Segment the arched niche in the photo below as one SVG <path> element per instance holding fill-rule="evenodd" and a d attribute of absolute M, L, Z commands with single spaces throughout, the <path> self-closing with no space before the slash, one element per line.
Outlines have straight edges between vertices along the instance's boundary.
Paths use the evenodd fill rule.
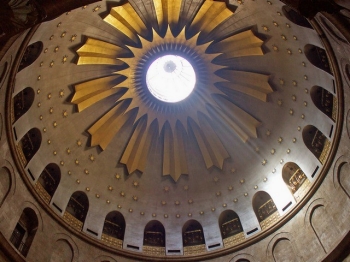
<path fill-rule="evenodd" d="M 340 186 L 348 197 L 349 199 L 350 197 L 350 164 L 346 162 L 342 162 L 342 163 L 338 165 L 337 170 L 337 174 L 336 172 L 338 182 Z"/>
<path fill-rule="evenodd" d="M 253 209 L 258 220 L 260 224 L 262 230 L 267 228 L 271 225 L 279 218 L 279 214 L 276 206 L 273 200 L 269 194 L 264 191 L 258 191 L 253 197 L 252 205 L 253 203 Z"/>
<path fill-rule="evenodd" d="M 311 63 L 315 66 L 324 71 L 332 75 L 333 75 L 332 71 L 331 70 L 329 61 L 325 50 L 324 49 L 317 46 L 311 44 L 307 44 L 306 46 L 305 44 L 304 51 L 305 55 L 310 62 Z"/>
<path fill-rule="evenodd" d="M 26 133 L 20 141 L 19 144 L 21 159 L 24 165 L 27 165 L 28 163 L 36 153 L 39 149 L 41 144 L 42 138 L 41 131 L 37 128 L 32 128 Z"/>
<path fill-rule="evenodd" d="M 111 245 L 118 248 L 122 248 L 123 244 L 125 229 L 125 221 L 124 217 L 120 212 L 116 211 L 111 211 L 113 212 L 108 213 L 105 219 L 103 229 L 102 238 L 101 236 L 102 241 L 106 242 Z"/>
<path fill-rule="evenodd" d="M 286 5 L 282 7 L 282 11 L 286 18 L 295 24 L 300 26 L 308 28 L 313 29 L 311 25 L 307 19 L 291 8 L 288 6 Z"/>
<path fill-rule="evenodd" d="M 34 100 L 35 94 L 34 90 L 30 87 L 27 87 L 14 96 L 13 101 L 14 111 L 13 109 L 14 115 L 14 121 L 16 121 L 23 115 L 27 112 L 32 105 Z"/>
<path fill-rule="evenodd" d="M 309 180 L 301 168 L 296 164 L 292 162 L 288 162 L 283 166 L 282 173 L 282 177 L 285 183 L 289 189 L 296 199 L 298 201 L 305 195 L 306 191 L 310 184 Z"/>
<path fill-rule="evenodd" d="M 60 169 L 58 165 L 53 163 L 49 163 L 45 168 L 40 175 L 35 187 L 37 191 L 44 201 L 49 205 L 50 201 L 54 194 L 60 182 L 61 177 L 61 173 Z"/>
<path fill-rule="evenodd" d="M 70 198 L 63 217 L 66 222 L 70 225 L 76 229 L 80 231 L 82 230 L 89 207 L 89 203 L 88 198 L 84 192 L 79 191 L 75 192 L 74 192 Z"/>
<path fill-rule="evenodd" d="M 231 246 L 236 243 L 238 239 L 244 238 L 243 228 L 240 221 L 239 217 L 234 211 L 230 210 L 225 210 L 220 214 L 219 219 L 219 225 L 223 241 L 224 247 L 228 247 Z"/>
<path fill-rule="evenodd" d="M 314 86 L 311 88 L 310 95 L 311 97 L 313 102 L 317 108 L 325 114 L 334 121 L 336 120 L 337 108 L 337 100 L 335 96 L 331 93 L 323 88 L 319 86 Z"/>
<path fill-rule="evenodd" d="M 156 220 L 151 220 L 153 221 L 148 222 L 144 229 L 143 246 L 143 252 L 150 255 L 165 255 L 165 240 L 166 238 L 165 231 L 164 227 L 162 223 Z"/>
<path fill-rule="evenodd" d="M 337 240 L 340 233 L 337 227 L 332 218 L 328 213 L 324 205 L 318 204 L 312 208 L 310 215 L 310 223 L 313 230 L 319 242 L 326 253 L 327 253 L 333 250 L 334 244 Z"/>
<path fill-rule="evenodd" d="M 182 234 L 184 251 L 184 255 L 192 255 L 204 252 L 206 251 L 204 234 L 203 229 L 201 225 L 198 221 L 194 220 L 188 220 L 184 225 L 182 229 Z"/>
<path fill-rule="evenodd" d="M 51 255 L 50 262 L 72 262 L 73 260 L 74 255 L 73 254 L 73 249 L 69 242 L 65 239 L 58 239 L 54 244 L 54 246 L 53 251 Z"/>
<path fill-rule="evenodd" d="M 15 227 L 11 236 L 10 241 L 19 252 L 25 257 L 26 257 L 28 253 L 36 233 L 38 228 L 38 219 L 36 214 L 34 210 L 28 207 L 23 210 L 19 220 Z"/>
<path fill-rule="evenodd" d="M 22 70 L 30 65 L 38 58 L 41 53 L 43 49 L 43 43 L 40 41 L 39 41 L 32 44 L 27 47 L 20 63 L 19 67 L 18 72 Z"/>
<path fill-rule="evenodd" d="M 325 162 L 329 152 L 331 143 L 330 142 L 324 134 L 314 126 L 310 125 L 304 127 L 302 134 L 303 138 L 303 140 L 306 146 L 315 156 L 322 164 L 325 164 Z"/>
<path fill-rule="evenodd" d="M 4 202 L 9 194 L 11 189 L 11 184 L 12 184 L 10 171 L 5 167 L 1 167 L 3 168 L 0 168 L 0 208 Z"/>
<path fill-rule="evenodd" d="M 275 262 L 283 262 L 287 261 L 292 262 L 297 262 L 299 261 L 298 257 L 295 252 L 291 243 L 289 239 L 285 238 L 280 238 L 282 239 L 278 239 L 274 244 L 273 251 L 272 249 L 273 258 Z"/>

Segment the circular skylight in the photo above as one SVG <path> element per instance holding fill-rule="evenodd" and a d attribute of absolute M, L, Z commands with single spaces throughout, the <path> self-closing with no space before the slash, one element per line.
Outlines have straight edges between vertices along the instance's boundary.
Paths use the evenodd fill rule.
<path fill-rule="evenodd" d="M 146 77 L 146 83 L 149 90 L 152 95 L 163 102 L 174 103 L 181 101 L 188 97 L 194 89 L 196 81 L 196 77 L 195 72 L 191 64 L 184 58 L 180 56 L 174 55 L 166 55 L 156 59 L 150 66 L 147 72 Z"/>

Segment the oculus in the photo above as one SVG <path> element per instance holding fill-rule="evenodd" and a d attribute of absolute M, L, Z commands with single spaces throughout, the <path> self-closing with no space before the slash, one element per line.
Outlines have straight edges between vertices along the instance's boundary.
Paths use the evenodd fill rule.
<path fill-rule="evenodd" d="M 151 64 L 147 71 L 146 76 L 146 82 L 148 89 L 153 96 L 160 100 L 164 102 L 175 103 L 183 100 L 189 96 L 192 92 L 195 86 L 196 78 L 195 72 L 191 64 L 184 58 L 180 56 L 172 55 L 166 55 L 158 58 Z"/>

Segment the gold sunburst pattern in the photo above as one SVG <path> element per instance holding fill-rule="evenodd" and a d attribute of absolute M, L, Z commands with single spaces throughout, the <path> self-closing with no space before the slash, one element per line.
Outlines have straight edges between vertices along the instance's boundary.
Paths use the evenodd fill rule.
<path fill-rule="evenodd" d="M 267 102 L 267 95 L 273 91 L 268 81 L 270 76 L 251 72 L 234 70 L 221 64 L 220 61 L 244 56 L 263 55 L 261 47 L 264 42 L 250 30 L 234 34 L 218 41 L 214 41 L 209 37 L 219 25 L 235 14 L 222 2 L 205 0 L 191 20 L 185 23 L 180 22 L 181 1 L 153 0 L 157 26 L 151 28 L 143 21 L 129 2 L 111 9 L 110 14 L 103 20 L 124 35 L 125 45 L 119 45 L 92 38 L 88 38 L 83 46 L 77 50 L 79 58 L 77 64 L 113 65 L 117 68 L 114 74 L 75 85 L 75 91 L 71 102 L 77 104 L 78 113 L 102 100 L 119 93 L 119 97 L 108 112 L 95 122 L 87 131 L 91 136 L 91 146 L 99 146 L 104 150 L 122 127 L 132 119 L 134 130 L 119 161 L 126 166 L 130 174 L 137 170 L 143 173 L 153 140 L 161 137 L 163 144 L 163 176 L 170 175 L 176 182 L 182 174 L 188 174 L 188 168 L 185 142 L 189 131 L 193 133 L 207 168 L 216 167 L 222 169 L 225 160 L 230 156 L 211 123 L 213 119 L 219 119 L 223 125 L 227 125 L 244 142 L 251 138 L 257 138 L 257 128 L 260 122 L 247 112 L 240 108 L 219 87 L 233 90 L 262 101 Z M 151 62 L 164 54 L 178 54 L 188 58 L 196 72 L 196 83 L 194 91 L 187 99 L 177 103 L 167 103 L 158 100 L 150 94 L 146 86 L 145 73 Z"/>

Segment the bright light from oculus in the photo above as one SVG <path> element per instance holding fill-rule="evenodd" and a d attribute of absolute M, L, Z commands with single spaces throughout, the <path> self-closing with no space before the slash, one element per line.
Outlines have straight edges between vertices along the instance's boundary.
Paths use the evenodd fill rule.
<path fill-rule="evenodd" d="M 191 64 L 184 58 L 180 56 L 174 55 L 166 55 L 156 59 L 150 66 L 146 74 L 146 83 L 149 90 L 152 95 L 159 100 L 170 103 L 175 103 L 183 100 L 189 96 L 193 90 L 195 86 L 196 81 L 196 77 L 195 72 Z"/>

